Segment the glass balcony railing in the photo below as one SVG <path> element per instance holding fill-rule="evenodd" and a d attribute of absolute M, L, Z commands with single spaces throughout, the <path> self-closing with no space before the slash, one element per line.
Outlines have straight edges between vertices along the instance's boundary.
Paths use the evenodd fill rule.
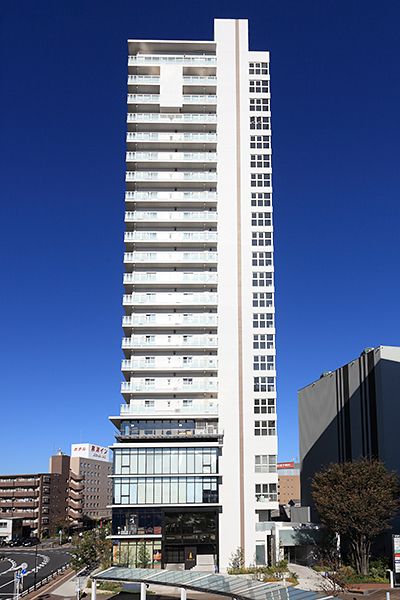
<path fill-rule="evenodd" d="M 190 273 L 174 272 L 165 272 L 147 273 L 143 272 L 125 273 L 123 279 L 123 283 L 137 283 L 141 282 L 146 283 L 163 283 L 167 284 L 169 283 L 174 284 L 187 282 L 188 283 L 213 283 L 218 281 L 218 274 L 215 272 L 198 272 Z"/>
<path fill-rule="evenodd" d="M 267 494 L 255 494 L 255 498 L 256 502 L 261 502 L 265 503 L 274 502 L 278 502 L 278 495 L 275 493 L 271 493 Z"/>
<path fill-rule="evenodd" d="M 217 191 L 125 191 L 125 201 L 134 200 L 170 200 L 174 201 L 185 200 L 183 201 L 192 200 L 199 200 L 204 201 L 217 199 Z"/>
<path fill-rule="evenodd" d="M 201 304 L 218 304 L 218 295 L 214 293 L 181 293 L 175 292 L 171 293 L 161 292 L 159 293 L 146 293 L 124 294 L 123 297 L 123 305 L 145 304 L 178 305 Z"/>
<path fill-rule="evenodd" d="M 192 391 L 218 391 L 218 380 L 209 380 L 202 378 L 171 378 L 167 378 L 133 379 L 129 382 L 121 382 L 121 392 L 148 391 L 170 392 L 183 391 L 191 392 Z"/>
<path fill-rule="evenodd" d="M 224 430 L 220 430 L 217 425 L 215 426 L 209 426 L 202 428 L 181 428 L 177 429 L 173 428 L 159 429 L 150 429 L 130 431 L 125 430 L 115 432 L 116 437 L 124 437 L 133 439 L 142 438 L 142 439 L 161 438 L 167 437 L 170 438 L 177 437 L 181 438 L 184 437 L 197 438 L 195 437 L 204 438 L 224 437 Z"/>
<path fill-rule="evenodd" d="M 158 75 L 128 75 L 128 84 L 159 84 L 160 80 L 160 76 Z"/>
<path fill-rule="evenodd" d="M 216 211 L 170 211 L 127 211 L 125 214 L 125 222 L 144 220 L 165 221 L 203 221 L 208 220 L 217 221 L 218 216 Z"/>
<path fill-rule="evenodd" d="M 187 172 L 177 171 L 126 171 L 126 181 L 138 181 L 142 180 L 157 181 L 202 181 L 217 180 L 217 173 L 213 171 L 191 171 Z"/>
<path fill-rule="evenodd" d="M 209 84 L 212 85 L 216 85 L 217 83 L 217 77 L 215 76 L 184 76 L 183 79 L 183 84 L 205 85 Z"/>
<path fill-rule="evenodd" d="M 128 94 L 127 97 L 127 103 L 159 103 L 160 101 L 160 95 L 158 94 Z"/>
<path fill-rule="evenodd" d="M 183 103 L 194 103 L 198 104 L 209 103 L 214 103 L 214 105 L 217 101 L 217 96 L 215 95 L 208 95 L 204 94 L 198 95 L 187 94 L 183 95 Z"/>
<path fill-rule="evenodd" d="M 180 335 L 147 335 L 133 336 L 126 338 L 122 338 L 122 348 L 145 347 L 151 348 L 162 347 L 180 347 L 184 348 L 191 347 L 218 347 L 218 340 L 217 336 L 209 335 L 198 336 L 192 335 Z"/>
<path fill-rule="evenodd" d="M 159 231 L 155 232 L 139 231 L 134 231 L 132 232 L 125 232 L 124 238 L 125 242 L 134 241 L 138 241 L 171 242 L 182 242 L 211 241 L 217 241 L 217 232 L 212 231 L 190 232 L 175 232 Z"/>
<path fill-rule="evenodd" d="M 215 252 L 181 252 L 176 251 L 172 252 L 130 252 L 124 253 L 124 262 L 199 262 L 217 262 L 218 258 L 218 254 Z"/>
<path fill-rule="evenodd" d="M 150 152 L 138 151 L 136 152 L 126 152 L 126 161 L 154 161 L 169 162 L 173 161 L 177 162 L 188 161 L 196 161 L 217 162 L 217 152 Z"/>
<path fill-rule="evenodd" d="M 165 326 L 194 325 L 218 325 L 218 315 L 215 313 L 193 313 L 189 314 L 181 313 L 174 313 L 170 314 L 160 313 L 155 313 L 148 315 L 138 314 L 126 316 L 123 317 L 122 323 L 124 327 L 143 325 L 146 326 Z"/>
<path fill-rule="evenodd" d="M 207 401 L 173 400 L 141 401 L 132 400 L 129 404 L 121 404 L 120 409 L 120 416 L 126 416 L 132 414 L 152 414 L 156 413 L 160 414 L 177 413 L 209 413 L 218 414 L 219 406 L 217 402 Z"/>
<path fill-rule="evenodd" d="M 217 115 L 214 113 L 127 113 L 127 121 L 131 121 L 138 122 L 142 121 L 149 122 L 147 121 L 169 122 L 173 123 L 180 122 L 198 122 L 203 123 L 207 122 L 212 123 L 217 123 Z"/>
<path fill-rule="evenodd" d="M 194 369 L 214 369 L 218 368 L 218 359 L 214 358 L 192 357 L 186 357 L 174 356 L 164 357 L 151 357 L 149 358 L 143 357 L 127 360 L 122 360 L 121 366 L 121 370 L 140 369 L 166 370 L 183 369 L 189 370 Z"/>
<path fill-rule="evenodd" d="M 167 142 L 217 142 L 217 133 L 188 133 L 184 132 L 178 133 L 161 132 L 157 133 L 147 132 L 127 132 L 126 137 L 127 142 L 133 141 Z"/>
<path fill-rule="evenodd" d="M 128 58 L 128 65 L 139 64 L 160 64 L 164 63 L 175 64 L 180 63 L 190 65 L 208 65 L 212 66 L 217 64 L 217 58 L 214 56 L 177 56 L 155 55 L 142 55 L 130 55 Z"/>

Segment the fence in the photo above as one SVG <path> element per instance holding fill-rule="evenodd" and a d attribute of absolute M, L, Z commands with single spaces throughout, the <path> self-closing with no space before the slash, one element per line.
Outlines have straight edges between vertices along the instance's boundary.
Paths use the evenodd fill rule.
<path fill-rule="evenodd" d="M 52 571 L 50 575 L 46 577 L 41 580 L 36 582 L 36 584 L 31 586 L 19 594 L 20 597 L 24 596 L 40 588 L 44 585 L 48 583 L 55 577 L 66 570 L 70 567 L 70 563 L 67 563 L 55 571 Z"/>

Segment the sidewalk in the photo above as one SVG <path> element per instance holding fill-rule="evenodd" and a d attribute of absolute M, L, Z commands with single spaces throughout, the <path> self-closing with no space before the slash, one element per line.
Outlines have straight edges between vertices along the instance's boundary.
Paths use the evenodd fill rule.
<path fill-rule="evenodd" d="M 290 563 L 288 565 L 288 570 L 297 574 L 299 583 L 296 587 L 304 590 L 318 592 L 328 592 L 329 588 L 329 582 L 318 572 L 308 567 L 296 564 Z"/>

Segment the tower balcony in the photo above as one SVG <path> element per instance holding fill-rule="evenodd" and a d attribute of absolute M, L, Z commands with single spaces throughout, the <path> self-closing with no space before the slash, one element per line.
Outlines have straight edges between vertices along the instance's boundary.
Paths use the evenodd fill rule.
<path fill-rule="evenodd" d="M 210 284 L 218 282 L 218 272 L 202 271 L 197 271 L 189 273 L 185 272 L 167 271 L 160 271 L 152 273 L 135 271 L 131 273 L 124 273 L 123 280 L 124 285 L 135 284 L 147 284 L 151 283 L 156 284 L 174 285 L 185 284 L 196 284 L 200 283 L 205 284 Z"/>
<path fill-rule="evenodd" d="M 133 84 L 139 85 L 160 84 L 160 76 L 158 75 L 128 75 L 128 79 L 127 81 L 128 85 Z"/>
<path fill-rule="evenodd" d="M 139 429 L 132 431 L 128 431 L 124 430 L 115 432 L 115 438 L 121 442 L 132 442 L 154 440 L 162 440 L 166 438 L 168 440 L 174 439 L 182 441 L 202 440 L 200 439 L 209 440 L 217 439 L 219 444 L 223 444 L 224 431 L 218 428 L 217 422 L 214 426 L 210 424 L 204 427 L 199 428 L 195 427 L 189 428 L 182 427 L 176 428 L 171 427 L 167 428 L 148 428 L 143 430 Z"/>
<path fill-rule="evenodd" d="M 129 404 L 121 404 L 120 409 L 120 417 L 127 418 L 132 415 L 138 415 L 155 414 L 159 416 L 165 415 L 168 416 L 180 414 L 190 414 L 191 416 L 200 415 L 218 415 L 219 407 L 218 403 L 214 400 L 197 400 L 175 399 L 168 400 L 162 399 L 157 399 L 157 401 L 135 400 L 131 400 Z"/>
<path fill-rule="evenodd" d="M 152 171 L 126 171 L 126 183 L 138 181 L 154 182 L 166 183 L 167 182 L 206 182 L 210 181 L 217 182 L 217 175 L 216 171 L 208 171 L 204 170 L 194 171 L 159 171 L 156 170 Z"/>
<path fill-rule="evenodd" d="M 133 377 L 130 381 L 121 383 L 121 393 L 129 399 L 130 394 L 134 392 L 157 393 L 174 393 L 172 394 L 180 393 L 201 392 L 210 391 L 214 392 L 218 391 L 218 381 L 216 378 L 196 377 L 172 377 L 168 378 L 164 377 Z"/>
<path fill-rule="evenodd" d="M 216 371 L 218 368 L 218 358 L 214 356 L 182 356 L 170 355 L 172 356 L 137 357 L 126 360 L 122 360 L 121 370 L 125 373 L 129 373 L 138 370 L 142 371 L 146 370 L 153 371 L 165 371 L 172 372 L 176 370 L 193 371 Z"/>
<path fill-rule="evenodd" d="M 165 55 L 148 55 L 139 54 L 137 55 L 132 55 L 128 56 L 128 65 L 156 65 L 168 63 L 169 64 L 180 64 L 194 66 L 200 65 L 205 66 L 214 66 L 217 64 L 217 60 L 216 56 L 194 55 L 196 56 L 184 55 L 186 56 L 180 55 L 176 56 L 172 55 L 169 56 Z"/>
<path fill-rule="evenodd" d="M 124 253 L 124 262 L 126 266 L 136 263 L 151 263 L 156 265 L 160 263 L 168 263 L 172 266 L 175 264 L 179 264 L 183 263 L 187 264 L 191 263 L 196 264 L 217 264 L 218 260 L 218 253 L 210 251 L 200 252 L 181 252 L 177 251 L 171 252 L 164 251 L 154 252 L 149 252 L 143 251 L 141 252 Z"/>
<path fill-rule="evenodd" d="M 218 238 L 218 235 L 216 231 L 193 231 L 189 232 L 181 231 L 157 231 L 151 232 L 138 230 L 140 231 L 133 231 L 125 232 L 124 239 L 126 246 L 128 247 L 130 243 L 135 244 L 149 244 L 151 241 L 152 246 L 156 244 L 164 245 L 165 244 L 169 244 L 178 246 L 181 245 L 185 246 L 187 243 L 210 242 L 216 242 Z M 132 253 L 127 253 L 128 255 Z"/>
<path fill-rule="evenodd" d="M 212 94 L 183 94 L 183 104 L 197 104 L 201 105 L 206 104 L 217 104 L 217 99 L 216 95 Z M 136 94 L 128 93 L 127 98 L 127 102 L 128 106 L 133 103 L 134 105 L 147 103 L 160 104 L 160 94 Z"/>
<path fill-rule="evenodd" d="M 158 152 L 148 151 L 128 151 L 126 154 L 126 162 L 149 163 L 157 162 L 174 163 L 181 163 L 182 165 L 189 162 L 206 163 L 217 163 L 217 153 L 213 151 L 203 152 L 188 152 L 162 151 Z"/>
<path fill-rule="evenodd" d="M 174 125 L 179 123 L 183 124 L 190 123 L 198 123 L 205 124 L 212 123 L 217 124 L 217 115 L 214 113 L 129 113 L 127 115 L 127 123 L 138 123 L 142 122 L 149 123 L 169 123 Z"/>
<path fill-rule="evenodd" d="M 149 349 L 157 349 L 164 350 L 172 348 L 185 350 L 187 348 L 218 348 L 218 336 L 211 334 L 198 335 L 186 334 L 188 335 L 176 334 L 167 335 L 165 334 L 151 334 L 149 335 L 133 335 L 127 338 L 122 338 L 122 348 L 127 354 L 126 358 L 130 358 L 131 351 L 135 348 L 146 350 Z"/>
<path fill-rule="evenodd" d="M 135 306 L 148 305 L 157 306 L 157 305 L 174 307 L 180 305 L 180 306 L 203 305 L 212 305 L 217 306 L 218 302 L 218 297 L 217 293 L 207 292 L 202 293 L 190 292 L 181 293 L 177 292 L 156 292 L 154 293 L 141 293 L 127 294 L 123 295 L 123 306 Z"/>
<path fill-rule="evenodd" d="M 178 133 L 160 132 L 127 132 L 126 137 L 126 142 L 151 142 L 157 143 L 170 142 L 174 143 L 179 142 L 198 143 L 205 144 L 203 143 L 217 142 L 217 133 L 213 132 L 182 132 Z"/>
<path fill-rule="evenodd" d="M 210 221 L 218 221 L 218 213 L 212 210 L 206 211 L 142 211 L 136 210 L 138 211 L 125 211 L 125 222 L 128 224 L 134 222 L 140 221 L 160 223 L 163 222 L 189 222 L 193 221 L 197 222 Z"/>
<path fill-rule="evenodd" d="M 177 202 L 217 202 L 217 192 L 210 190 L 187 190 L 183 191 L 159 190 L 138 190 L 134 191 L 125 191 L 125 200 L 127 203 L 141 201 L 152 201 L 165 203 L 170 202 L 176 203 Z"/>
<path fill-rule="evenodd" d="M 217 77 L 215 76 L 184 76 L 183 79 L 183 84 L 186 85 L 191 85 L 200 86 L 209 85 L 216 86 L 217 84 Z"/>
<path fill-rule="evenodd" d="M 124 316 L 122 320 L 122 325 L 125 331 L 129 331 L 133 328 L 145 328 L 154 327 L 175 328 L 182 327 L 187 329 L 189 327 L 216 327 L 218 323 L 218 315 L 215 313 L 174 313 L 158 312 L 151 314 L 136 314 Z"/>

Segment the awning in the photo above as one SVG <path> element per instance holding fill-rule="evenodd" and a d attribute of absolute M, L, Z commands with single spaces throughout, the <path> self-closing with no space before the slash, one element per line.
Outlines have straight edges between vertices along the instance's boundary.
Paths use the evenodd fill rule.
<path fill-rule="evenodd" d="M 233 597 L 242 600 L 321 600 L 333 597 L 296 588 L 288 587 L 275 583 L 266 583 L 231 575 L 213 574 L 190 571 L 175 571 L 116 567 L 112 567 L 101 572 L 91 575 L 92 579 L 99 581 L 139 582 L 149 584 L 153 584 L 184 588 L 205 593 L 216 594 Z"/>

